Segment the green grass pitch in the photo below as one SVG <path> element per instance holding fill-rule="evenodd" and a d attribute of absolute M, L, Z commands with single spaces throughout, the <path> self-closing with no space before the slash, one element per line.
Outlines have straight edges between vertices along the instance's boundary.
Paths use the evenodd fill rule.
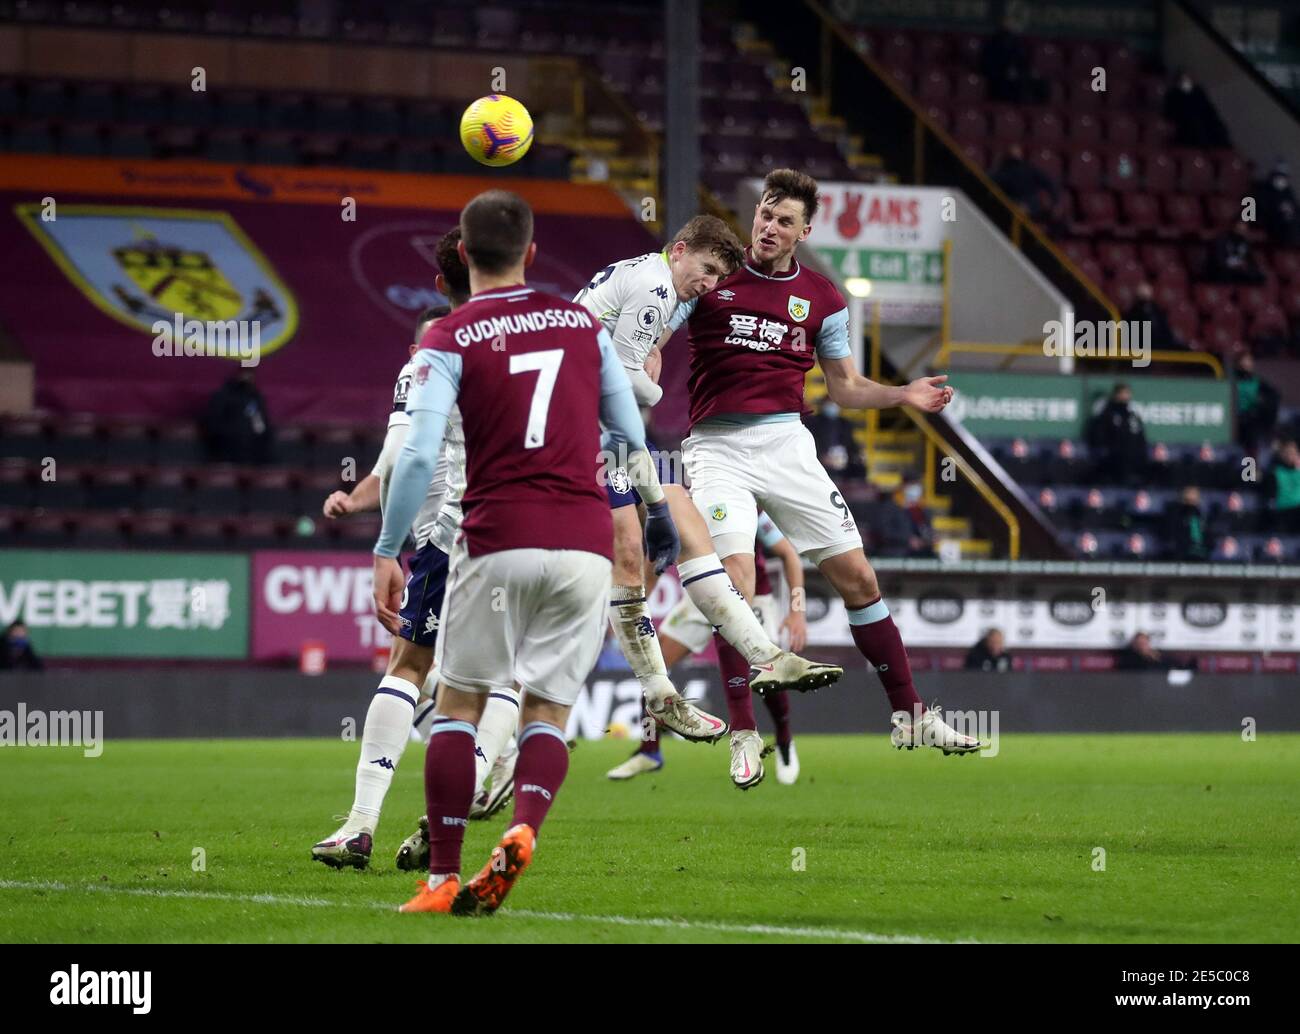
<path fill-rule="evenodd" d="M 357 744 L 331 741 L 109 741 L 101 758 L 85 758 L 79 749 L 14 747 L 0 750 L 0 812 L 5 818 L 0 864 L 0 939 L 13 942 L 304 942 L 934 941 L 1175 942 L 1295 941 L 1300 934 L 1300 735 L 1164 735 L 1003 735 L 995 758 L 944 757 L 936 751 L 894 752 L 884 736 L 800 737 L 803 778 L 794 788 L 778 785 L 771 770 L 762 786 L 741 794 L 728 781 L 726 747 L 667 743 L 665 770 L 621 785 L 603 777 L 630 750 L 627 742 L 581 743 L 533 860 L 502 912 L 483 920 L 395 913 L 417 880 L 393 868 L 393 854 L 422 808 L 422 750 L 411 746 L 395 779 L 369 871 L 333 871 L 309 860 L 310 844 L 331 832 L 351 799 Z M 467 874 L 478 870 L 509 816 L 470 826 L 464 855 Z"/>

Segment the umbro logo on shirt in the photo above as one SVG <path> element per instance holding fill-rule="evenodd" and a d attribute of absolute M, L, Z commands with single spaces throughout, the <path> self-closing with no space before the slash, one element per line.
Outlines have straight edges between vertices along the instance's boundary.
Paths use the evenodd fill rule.
<path fill-rule="evenodd" d="M 734 292 L 728 289 L 724 289 L 716 292 L 719 298 L 729 301 L 735 296 Z"/>

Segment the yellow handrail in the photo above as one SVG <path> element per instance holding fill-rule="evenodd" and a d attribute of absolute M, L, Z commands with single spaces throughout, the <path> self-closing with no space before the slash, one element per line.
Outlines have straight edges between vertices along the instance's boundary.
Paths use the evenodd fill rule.
<path fill-rule="evenodd" d="M 1022 212 L 985 172 L 972 162 L 951 136 L 928 116 L 925 110 L 894 84 L 891 76 L 869 55 L 862 53 L 858 48 L 856 40 L 833 18 L 817 0 L 805 0 L 806 4 L 822 22 L 823 28 L 835 33 L 861 63 L 865 65 L 913 114 L 980 182 L 1007 210 L 1012 219 L 1011 236 L 1016 246 L 1020 247 L 1018 226 L 1023 225 L 1034 237 L 1088 292 L 1115 321 L 1119 322 L 1120 312 L 1083 271 L 1049 239 L 1033 221 L 1025 218 Z"/>
<path fill-rule="evenodd" d="M 1008 558 L 1015 561 L 1020 556 L 1020 526 L 1017 518 L 977 472 L 926 422 L 922 420 L 908 406 L 901 409 L 923 433 L 931 444 L 953 460 L 958 468 L 990 507 L 1004 520 L 1008 530 Z"/>

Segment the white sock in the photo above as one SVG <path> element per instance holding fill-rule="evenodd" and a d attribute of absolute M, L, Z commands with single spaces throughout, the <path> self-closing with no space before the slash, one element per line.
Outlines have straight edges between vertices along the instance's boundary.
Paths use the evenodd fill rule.
<path fill-rule="evenodd" d="M 356 774 L 354 802 L 345 828 L 350 832 L 363 830 L 373 833 L 381 812 L 383 802 L 409 738 L 414 706 L 419 694 L 418 687 L 406 680 L 389 674 L 383 678 L 367 712 Z"/>
<path fill-rule="evenodd" d="M 436 691 L 438 680 L 438 670 L 435 666 L 426 678 L 412 720 L 412 736 L 418 738 L 419 742 L 427 744 L 431 726 L 435 717 Z"/>
<path fill-rule="evenodd" d="M 627 586 L 613 585 L 611 590 L 610 621 L 625 657 L 638 680 L 649 704 L 653 710 L 660 710 L 666 697 L 676 692 L 669 679 L 657 636 L 646 605 L 644 586 Z"/>
<path fill-rule="evenodd" d="M 677 563 L 679 577 L 684 588 L 696 606 L 716 629 L 752 664 L 768 662 L 783 651 L 770 639 L 750 606 L 732 583 L 716 553 Z"/>
<path fill-rule="evenodd" d="M 475 795 L 482 790 L 488 773 L 517 729 L 519 712 L 519 700 L 517 691 L 494 689 L 490 693 L 477 727 L 475 759 L 476 763 Z"/>
<path fill-rule="evenodd" d="M 430 874 L 427 878 L 427 885 L 429 890 L 435 890 L 443 883 L 452 878 L 458 878 L 458 874 L 454 873 L 450 874 Z"/>

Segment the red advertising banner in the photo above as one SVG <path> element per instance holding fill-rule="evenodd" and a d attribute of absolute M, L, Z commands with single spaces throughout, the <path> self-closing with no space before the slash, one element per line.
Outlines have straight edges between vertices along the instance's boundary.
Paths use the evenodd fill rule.
<path fill-rule="evenodd" d="M 299 661 L 304 643 L 322 643 L 325 663 L 371 661 L 376 647 L 387 646 L 391 638 L 375 618 L 371 592 L 372 580 L 372 559 L 369 553 L 306 551 L 260 551 L 252 554 L 252 621 L 251 654 L 255 661 Z"/>

